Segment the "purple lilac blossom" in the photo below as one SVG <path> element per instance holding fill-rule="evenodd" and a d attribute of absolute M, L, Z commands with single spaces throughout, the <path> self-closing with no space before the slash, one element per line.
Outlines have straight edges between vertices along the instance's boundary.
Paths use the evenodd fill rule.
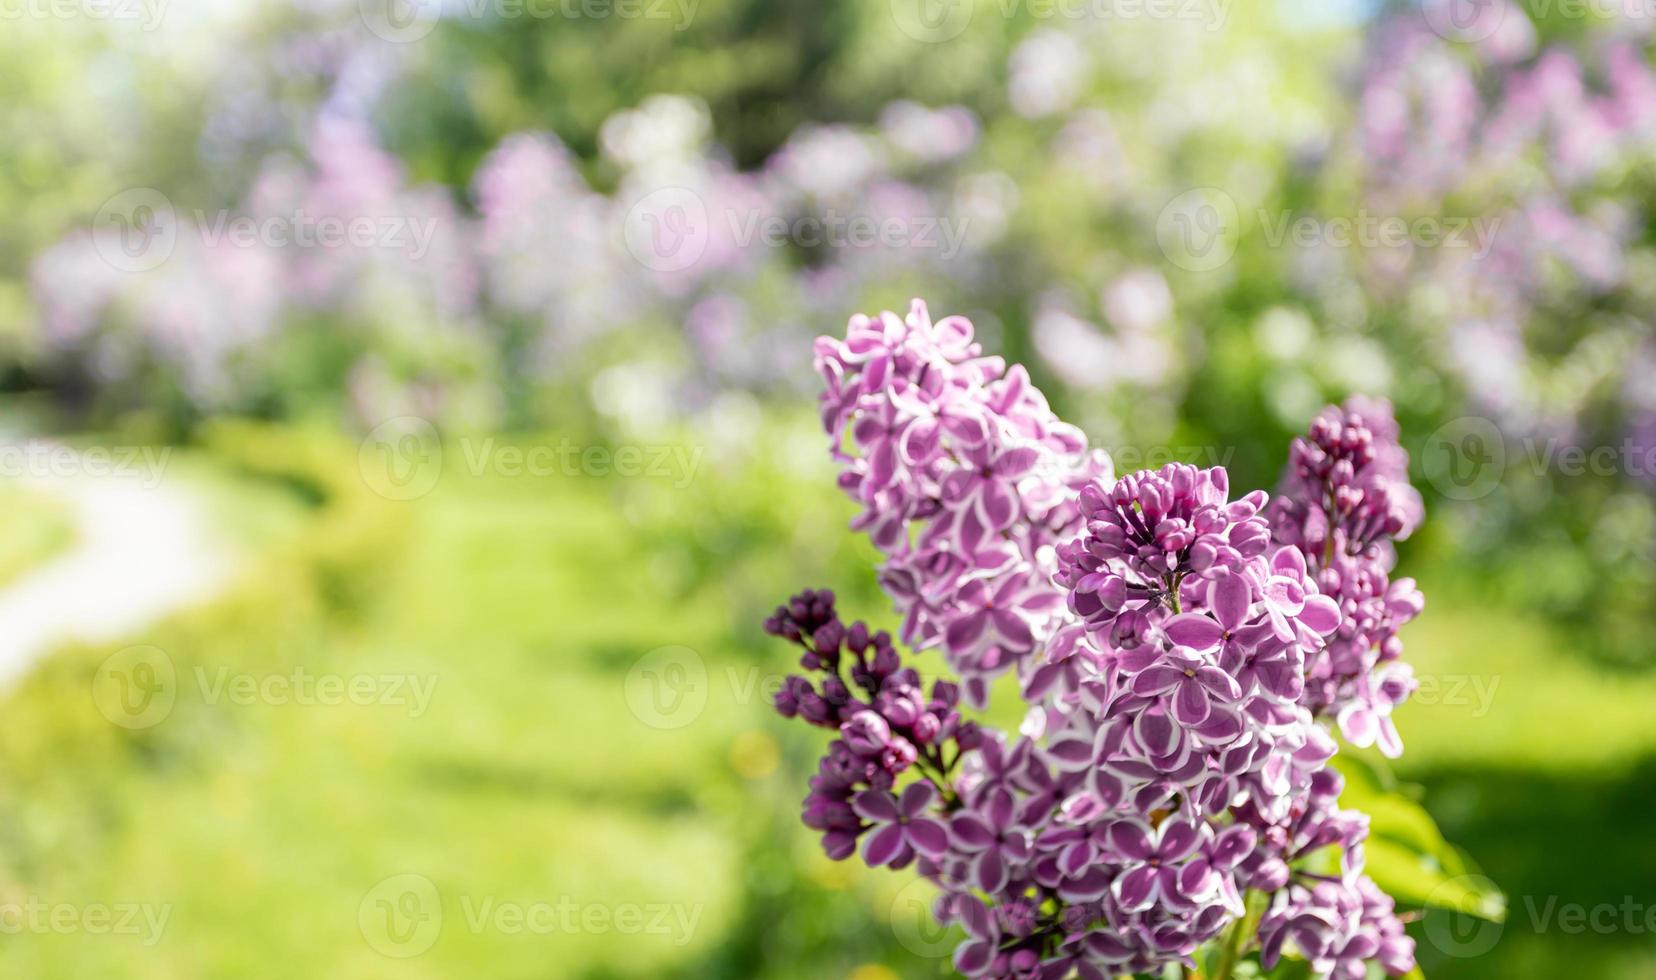
<path fill-rule="evenodd" d="M 879 123 L 885 138 L 903 153 L 919 161 L 930 163 L 946 161 L 960 156 L 972 148 L 978 139 L 979 127 L 976 117 L 963 106 L 953 105 L 930 109 L 911 101 L 899 100 L 886 106 L 880 114 Z"/>
<path fill-rule="evenodd" d="M 780 713 L 837 731 L 806 797 L 803 817 L 835 860 L 861 852 L 869 865 L 914 866 L 939 889 L 938 914 L 967 932 L 953 963 L 967 977 L 1099 978 L 1184 963 L 1245 916 L 1250 892 L 1263 914 L 1257 939 L 1267 967 L 1287 953 L 1307 961 L 1316 976 L 1360 977 L 1370 961 L 1397 975 L 1413 969 L 1413 948 L 1387 899 L 1362 872 L 1367 818 L 1336 806 L 1343 781 L 1328 765 L 1337 747 L 1322 718 L 1337 710 L 1342 728 L 1384 739 L 1390 721 L 1357 722 L 1357 709 L 1379 715 L 1393 680 L 1396 624 L 1419 609 L 1407 580 L 1389 585 L 1390 538 L 1406 534 L 1421 518 L 1389 411 L 1360 402 L 1327 411 L 1295 446 L 1282 501 L 1257 490 L 1232 500 L 1226 471 L 1173 464 L 1116 478 L 1079 433 L 1056 418 L 1021 369 L 984 354 L 963 317 L 936 321 L 917 300 L 906 316 L 853 317 L 845 338 L 818 340 L 823 418 L 844 489 L 863 509 L 854 522 L 888 556 L 880 580 L 904 617 L 902 640 L 920 649 L 938 647 L 964 686 L 939 681 L 927 698 L 889 636 L 839 622 L 831 593 L 805 591 L 777 609 L 765 629 L 802 647 L 806 676 L 790 677 L 775 701 Z M 1031 713 L 1018 738 L 979 727 L 961 715 L 962 690 L 981 703 L 986 675 L 1016 668 Z M 1323 854 L 1317 875 L 1304 870 L 1307 857 Z"/>
<path fill-rule="evenodd" d="M 90 234 L 70 235 L 37 260 L 29 279 L 46 357 L 87 364 L 96 383 L 115 384 L 156 368 L 179 376 L 197 406 L 223 409 L 261 389 L 258 358 L 242 356 L 253 343 L 324 321 L 352 327 L 362 348 L 350 399 L 376 417 L 374 392 L 396 389 L 393 365 L 423 385 L 436 375 L 481 397 L 504 333 L 526 372 L 542 379 L 587 371 L 609 351 L 593 341 L 618 331 L 680 325 L 692 356 L 668 381 L 676 404 L 705 407 L 718 387 L 777 387 L 787 355 L 818 315 L 876 284 L 900 277 L 968 279 L 1012 217 L 1018 190 L 1005 174 L 957 170 L 978 139 L 978 123 L 966 108 L 893 103 L 878 129 L 807 124 L 754 171 L 738 171 L 712 139 L 707 108 L 691 98 L 654 95 L 604 121 L 599 141 L 616 189 L 605 194 L 589 186 L 580 164 L 551 133 L 509 135 L 480 164 L 469 187 L 476 214 L 467 214 L 444 188 L 409 186 L 406 169 L 380 145 L 367 119 L 386 66 L 370 58 L 348 71 L 356 49 L 299 44 L 290 53 L 334 93 L 312 112 L 282 116 L 304 144 L 304 153 L 269 152 L 228 220 L 278 228 L 296 220 L 357 223 L 375 236 L 307 247 L 201 249 L 200 261 L 183 253 L 157 275 L 126 274 L 101 261 Z M 688 262 L 652 263 L 616 231 L 676 207 L 706 225 Z M 212 145 L 231 155 L 285 143 L 263 120 L 244 133 L 228 118 Z M 180 237 L 203 238 L 203 231 L 180 221 Z M 410 349 L 431 357 L 409 365 Z"/>
<path fill-rule="evenodd" d="M 969 702 L 982 705 L 989 679 L 1021 663 L 1050 635 L 1064 598 L 1052 581 L 1056 545 L 1078 520 L 1069 485 L 1110 473 L 1107 456 L 1087 452 L 1085 436 L 1056 417 L 1023 369 L 982 353 L 969 322 L 960 316 L 933 321 L 925 305 L 917 300 L 904 318 L 892 313 L 852 319 L 846 339 L 820 338 L 816 346 L 816 366 L 825 383 L 821 409 L 834 456 L 843 465 L 839 486 L 864 507 L 855 522 L 888 557 L 880 576 L 903 617 L 902 640 L 918 648 L 940 647 L 965 684 Z"/>
<path fill-rule="evenodd" d="M 155 361 L 175 371 L 185 392 L 197 403 L 218 409 L 244 393 L 236 360 L 278 331 L 284 321 L 314 310 L 340 311 L 355 326 L 422 338 L 467 332 L 473 322 L 477 280 L 469 228 L 442 189 L 406 187 L 400 165 L 379 147 L 365 123 L 347 118 L 324 118 L 316 124 L 304 164 L 276 156 L 267 161 L 241 209 L 198 219 L 174 216 L 172 245 L 148 267 L 119 273 L 100 257 L 96 237 L 73 236 L 44 255 L 32 269 L 31 282 L 53 352 L 68 359 L 87 350 L 104 375 L 122 376 Z"/>
<path fill-rule="evenodd" d="M 1656 77 L 1623 16 L 1612 16 L 1577 37 L 1536 49 L 1536 30 L 1517 3 L 1484 4 L 1478 15 L 1488 22 L 1467 29 L 1477 43 L 1455 45 L 1434 32 L 1418 10 L 1393 16 L 1375 29 L 1361 82 L 1356 129 L 1351 142 L 1369 209 L 1388 214 L 1476 215 L 1471 236 L 1453 247 L 1358 251 L 1359 279 L 1371 297 L 1401 299 L 1413 321 L 1438 328 L 1443 361 L 1466 388 L 1472 408 L 1517 433 L 1570 436 L 1596 396 L 1595 350 L 1613 336 L 1635 343 L 1648 319 L 1630 271 L 1644 233 L 1626 183 L 1656 138 Z M 1626 309 L 1632 316 L 1591 318 L 1565 314 L 1585 305 Z M 1489 340 L 1496 342 L 1499 357 L 1484 356 Z"/>
<path fill-rule="evenodd" d="M 1308 664 L 1304 702 L 1314 713 L 1335 716 L 1345 737 L 1358 747 L 1377 744 L 1386 755 L 1396 757 L 1403 747 L 1389 715 L 1417 686 L 1406 664 L 1399 662 L 1403 646 L 1396 631 L 1420 612 L 1424 602 L 1412 579 L 1390 579 L 1397 558 L 1391 541 L 1408 537 L 1424 516 L 1420 496 L 1407 482 L 1408 455 L 1398 442 L 1399 430 L 1388 403 L 1353 397 L 1343 409 L 1330 407 L 1314 418 L 1307 436 L 1294 440 L 1282 485 L 1269 511 L 1276 539 L 1297 548 L 1310 564 L 1320 588 L 1340 604 L 1340 627 Z"/>
<path fill-rule="evenodd" d="M 624 286 L 627 271 L 610 246 L 612 210 L 609 200 L 589 188 L 572 155 L 553 135 L 521 132 L 507 138 L 482 162 L 471 184 L 479 219 L 477 240 L 488 298 L 501 312 L 540 318 L 550 348 L 564 354 L 637 310 L 638 298 Z"/>

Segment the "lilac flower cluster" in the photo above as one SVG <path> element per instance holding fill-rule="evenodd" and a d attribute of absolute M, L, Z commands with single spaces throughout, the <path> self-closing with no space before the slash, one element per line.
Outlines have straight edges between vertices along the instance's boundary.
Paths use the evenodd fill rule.
<path fill-rule="evenodd" d="M 1475 408 L 1513 431 L 1568 437 L 1604 410 L 1596 404 L 1633 372 L 1630 358 L 1605 355 L 1605 350 L 1634 348 L 1647 336 L 1648 302 L 1634 284 L 1643 255 L 1640 189 L 1629 180 L 1656 137 L 1656 75 L 1640 46 L 1641 19 L 1610 14 L 1571 40 L 1542 44 L 1522 4 L 1499 0 L 1482 5 L 1476 44 L 1451 44 L 1430 26 L 1448 13 L 1408 9 L 1381 21 L 1372 32 L 1348 152 L 1362 175 L 1365 206 L 1384 213 L 1474 215 L 1484 228 L 1477 249 L 1376 250 L 1354 255 L 1358 283 L 1368 296 L 1404 304 L 1410 322 L 1437 329 L 1441 361 L 1464 385 Z M 1611 308 L 1631 316 L 1600 315 Z"/>
<path fill-rule="evenodd" d="M 804 815 L 835 859 L 861 848 L 869 865 L 915 866 L 939 888 L 938 915 L 966 930 L 954 964 L 966 976 L 1060 978 L 1155 971 L 1214 943 L 1224 977 L 1254 942 L 1267 969 L 1288 951 L 1319 975 L 1360 976 L 1371 961 L 1396 974 L 1413 968 L 1412 947 L 1386 898 L 1362 872 L 1367 818 L 1337 806 L 1342 780 L 1328 765 L 1337 745 L 1319 719 L 1340 704 L 1364 704 L 1349 651 L 1366 644 L 1359 663 L 1372 673 L 1383 647 L 1395 661 L 1395 627 L 1406 617 L 1367 590 L 1392 599 L 1413 588 L 1385 585 L 1389 540 L 1420 520 L 1388 413 L 1329 410 L 1295 448 L 1283 504 L 1259 490 L 1232 500 L 1226 471 L 1176 464 L 1115 479 L 1103 454 L 1087 454 L 1083 436 L 1057 419 L 1020 369 L 984 355 L 961 317 L 933 321 L 918 301 L 906 316 L 853 317 L 846 338 L 818 341 L 825 424 L 846 490 L 863 508 L 855 521 L 888 556 L 880 579 L 904 617 L 903 641 L 941 650 L 976 705 L 987 697 L 986 677 L 1015 667 L 1030 714 L 1017 739 L 961 720 L 955 686 L 940 681 L 927 699 L 885 635 L 839 624 L 829 593 L 804 593 L 777 610 L 765 628 L 806 648 L 802 665 L 823 679 L 791 678 L 776 699 L 779 711 L 839 731 L 811 784 Z"/>
<path fill-rule="evenodd" d="M 127 244 L 117 226 L 68 234 L 32 260 L 29 281 L 42 362 L 72 369 L 100 387 L 140 386 L 154 374 L 177 381 L 194 407 L 222 412 L 262 404 L 288 336 L 338 321 L 351 337 L 350 405 L 366 428 L 402 413 L 480 424 L 505 414 L 500 378 L 577 381 L 617 355 L 599 339 L 621 331 L 681 332 L 687 355 L 670 371 L 659 358 L 631 361 L 654 369 L 652 399 L 592 395 L 598 411 L 630 423 L 639 403 L 705 407 L 733 389 L 772 389 L 818 310 L 900 273 L 961 279 L 1005 226 L 1011 203 L 970 189 L 1013 186 L 1003 174 L 968 172 L 967 154 L 980 138 L 978 119 L 964 107 L 892 103 L 880 126 L 804 125 L 755 170 L 739 170 L 714 140 L 709 108 L 697 98 L 659 93 L 610 116 L 601 127 L 601 166 L 615 178 L 611 193 L 589 184 L 581 161 L 552 132 L 511 133 L 479 162 L 469 187 L 418 185 L 378 140 L 375 107 L 402 62 L 371 57 L 384 44 L 351 45 L 335 27 L 294 43 L 326 99 L 280 112 L 247 94 L 263 133 L 270 113 L 296 132 L 251 161 L 234 207 L 205 222 L 180 198 L 147 268 L 126 270 L 106 259 Z M 204 140 L 218 154 L 260 154 L 261 140 L 240 139 L 237 120 L 225 117 Z M 343 229 L 351 232 L 335 245 L 299 242 Z M 257 241 L 240 241 L 243 228 L 259 229 Z"/>
<path fill-rule="evenodd" d="M 1421 611 L 1424 600 L 1411 578 L 1390 579 L 1396 556 L 1390 542 L 1407 537 L 1423 519 L 1422 500 L 1407 480 L 1408 456 L 1398 443 L 1398 428 L 1388 404 L 1355 397 L 1342 409 L 1329 406 L 1312 423 L 1306 437 L 1295 439 L 1281 488 L 1271 507 L 1275 538 L 1297 548 L 1312 563 L 1319 586 L 1340 604 L 1340 627 L 1308 666 L 1304 702 L 1314 713 L 1336 715 L 1342 734 L 1357 747 L 1377 744 L 1387 756 L 1398 757 L 1403 746 L 1389 715 L 1417 686 L 1407 665 L 1399 660 L 1403 648 L 1397 630 Z"/>
<path fill-rule="evenodd" d="M 1487 418 L 1508 440 L 1574 446 L 1650 447 L 1653 294 L 1643 286 L 1653 255 L 1647 234 L 1651 173 L 1643 164 L 1656 137 L 1656 69 L 1650 58 L 1650 19 L 1612 5 L 1570 31 L 1536 20 L 1515 0 L 1484 2 L 1465 34 L 1450 0 L 1392 10 L 1371 28 L 1353 131 L 1331 145 L 1344 148 L 1326 174 L 1338 187 L 1357 174 L 1361 208 L 1406 216 L 1460 216 L 1474 227 L 1466 247 L 1322 250 L 1300 280 L 1332 322 L 1357 300 L 1365 322 L 1398 324 L 1390 342 L 1398 380 L 1414 376 L 1416 361 L 1451 386 L 1443 392 L 1458 414 Z M 1650 513 L 1647 478 L 1625 466 L 1604 475 L 1623 485 L 1586 491 L 1586 483 L 1533 474 L 1551 492 L 1503 496 L 1501 507 L 1485 507 L 1462 545 L 1468 553 L 1500 565 L 1523 569 L 1588 540 L 1617 540 L 1626 512 Z M 1637 660 L 1645 650 L 1612 625 L 1649 611 L 1648 592 L 1586 590 L 1566 602 L 1574 619 L 1597 624 L 1622 656 Z M 1544 588 L 1520 573 L 1509 584 L 1533 600 Z M 1656 568 L 1649 551 L 1629 550 L 1641 578 Z M 1524 532 L 1537 524 L 1553 527 L 1558 545 Z M 1434 29 L 1448 23 L 1467 43 L 1451 42 Z M 1408 681 L 1382 670 L 1397 696 Z M 1526 553 L 1522 561 L 1503 560 L 1515 548 Z"/>
<path fill-rule="evenodd" d="M 938 795 L 950 801 L 954 793 L 940 780 L 964 752 L 977 747 L 983 736 L 975 723 L 961 720 L 957 685 L 936 681 L 928 698 L 923 692 L 917 672 L 904 666 L 887 632 L 870 633 L 861 621 L 848 627 L 838 618 L 833 592 L 806 590 L 779 607 L 764 624 L 766 631 L 803 647 L 801 667 L 822 677 L 815 683 L 801 675 L 790 676 L 774 700 L 780 714 L 840 732 L 822 760 L 805 804 L 804 823 L 822 832 L 825 852 L 837 860 L 851 855 L 861 835 L 870 830 L 862 856 L 872 866 L 906 867 L 920 854 L 936 857 L 948 848 L 944 824 L 925 814 Z M 900 798 L 891 793 L 898 777 L 915 767 L 923 773 L 922 781 L 909 784 Z"/>
<path fill-rule="evenodd" d="M 940 647 L 963 683 L 970 704 L 983 705 L 989 679 L 1024 661 L 1052 634 L 1064 597 L 1052 580 L 1057 544 L 1078 525 L 1073 489 L 1085 480 L 1110 476 L 1109 460 L 1100 453 L 1087 453 L 1085 436 L 1056 417 L 1023 368 L 983 354 L 970 322 L 959 316 L 933 321 L 924 303 L 916 300 L 906 316 L 853 317 L 845 339 L 819 338 L 815 364 L 824 381 L 823 422 L 843 470 L 838 484 L 864 508 L 854 522 L 887 557 L 880 578 L 904 617 L 900 638 L 916 648 Z"/>
<path fill-rule="evenodd" d="M 110 227 L 70 235 L 36 260 L 30 277 L 47 347 L 71 363 L 87 361 L 101 379 L 134 376 L 157 363 L 173 370 L 183 390 L 195 403 L 220 410 L 258 392 L 282 329 L 321 312 L 337 313 L 360 336 L 390 337 L 448 367 L 458 338 L 474 331 L 479 274 L 468 229 L 444 190 L 410 185 L 401 163 L 383 149 L 362 120 L 325 114 L 314 122 L 305 165 L 274 155 L 261 170 L 238 213 L 190 219 L 181 208 L 166 218 L 168 236 L 142 240 L 141 265 L 125 272 L 108 264 L 124 241 Z M 402 403 L 402 411 L 424 407 Z"/>

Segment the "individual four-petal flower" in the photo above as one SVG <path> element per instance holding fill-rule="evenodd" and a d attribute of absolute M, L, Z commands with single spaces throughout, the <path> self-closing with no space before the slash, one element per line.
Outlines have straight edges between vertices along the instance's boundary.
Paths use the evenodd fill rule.
<path fill-rule="evenodd" d="M 942 822 L 926 814 L 937 793 L 930 783 L 918 782 L 907 786 L 900 798 L 885 790 L 866 790 L 858 793 L 851 802 L 856 814 L 876 826 L 863 845 L 863 857 L 870 866 L 879 866 L 902 860 L 911 851 L 931 857 L 941 856 L 948 849 L 948 832 Z"/>

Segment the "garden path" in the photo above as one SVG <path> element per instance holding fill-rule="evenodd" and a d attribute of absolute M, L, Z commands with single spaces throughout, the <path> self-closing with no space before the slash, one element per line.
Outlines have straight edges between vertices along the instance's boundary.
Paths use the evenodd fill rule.
<path fill-rule="evenodd" d="M 35 660 L 65 641 L 107 642 L 130 634 L 165 614 L 213 595 L 230 571 L 231 553 L 210 526 L 201 497 L 166 469 L 164 457 L 138 457 L 122 466 L 120 457 L 97 457 L 36 440 L 3 448 L 24 466 L 8 467 L 6 477 L 22 488 L 61 499 L 71 509 L 76 538 L 66 551 L 29 570 L 0 591 L 0 685 L 9 684 L 24 673 Z"/>

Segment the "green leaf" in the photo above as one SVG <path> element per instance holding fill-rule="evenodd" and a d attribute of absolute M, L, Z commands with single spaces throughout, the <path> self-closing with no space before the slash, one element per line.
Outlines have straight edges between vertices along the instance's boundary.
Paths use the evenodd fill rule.
<path fill-rule="evenodd" d="M 1389 772 L 1354 755 L 1344 754 L 1334 757 L 1333 764 L 1347 780 L 1340 801 L 1343 806 L 1363 812 L 1370 817 L 1370 834 L 1365 847 L 1366 871 L 1380 888 L 1404 906 L 1453 910 L 1500 923 L 1505 918 L 1506 898 L 1496 885 L 1480 873 L 1465 853 L 1447 841 L 1428 812 L 1399 786 Z"/>
<path fill-rule="evenodd" d="M 1290 955 L 1284 955 L 1271 970 L 1261 975 L 1269 980 L 1309 980 L 1312 976 L 1310 965 L 1306 960 Z"/>

